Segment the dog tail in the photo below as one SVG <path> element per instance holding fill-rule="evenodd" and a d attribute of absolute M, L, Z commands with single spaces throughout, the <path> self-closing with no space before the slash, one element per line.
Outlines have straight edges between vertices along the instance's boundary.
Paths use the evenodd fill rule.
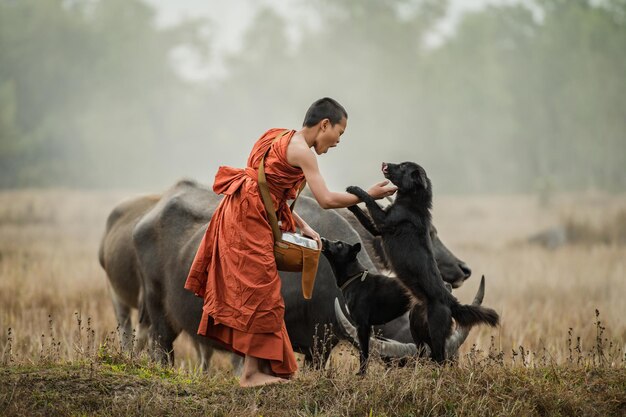
<path fill-rule="evenodd" d="M 459 325 L 470 327 L 477 324 L 487 324 L 494 327 L 499 324 L 499 315 L 495 310 L 485 307 L 473 305 L 464 305 L 457 302 L 450 305 L 452 317 L 456 320 Z"/>

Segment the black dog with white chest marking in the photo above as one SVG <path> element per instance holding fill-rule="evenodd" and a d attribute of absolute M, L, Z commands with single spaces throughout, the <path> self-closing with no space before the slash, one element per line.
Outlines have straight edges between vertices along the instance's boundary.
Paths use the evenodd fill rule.
<path fill-rule="evenodd" d="M 357 196 L 366 204 L 373 222 L 381 235 L 385 252 L 396 275 L 418 300 L 426 304 L 428 328 L 431 343 L 432 359 L 440 363 L 445 362 L 445 342 L 450 333 L 453 317 L 461 326 L 471 326 L 480 322 L 495 326 L 499 323 L 499 316 L 493 309 L 470 305 L 461 305 L 455 297 L 446 290 L 435 261 L 429 232 L 431 219 L 432 195 L 431 183 L 423 167 L 411 162 L 404 162 L 399 164 L 383 163 L 382 168 L 385 177 L 398 187 L 397 196 L 393 204 L 383 210 L 370 195 L 359 187 L 352 186 L 347 188 L 348 192 Z"/>

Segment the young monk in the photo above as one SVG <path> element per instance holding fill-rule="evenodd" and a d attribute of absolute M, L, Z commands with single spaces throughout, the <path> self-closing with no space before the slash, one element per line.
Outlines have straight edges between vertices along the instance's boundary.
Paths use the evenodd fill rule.
<path fill-rule="evenodd" d="M 287 381 L 297 370 L 296 360 L 284 322 L 284 303 L 280 291 L 281 283 L 276 266 L 273 252 L 274 238 L 258 186 L 258 165 L 269 148 L 264 165 L 271 196 L 283 231 L 294 232 L 297 225 L 303 235 L 315 239 L 321 247 L 320 236 L 300 216 L 290 211 L 287 200 L 293 199 L 305 178 L 314 197 L 323 209 L 347 207 L 359 203 L 359 199 L 350 193 L 329 191 L 319 170 L 316 155 L 320 155 L 337 146 L 347 126 L 347 111 L 332 98 L 322 98 L 311 105 L 306 114 L 302 129 L 298 131 L 291 130 L 274 141 L 286 129 L 272 129 L 263 134 L 253 146 L 245 170 L 222 166 L 217 172 L 213 188 L 216 193 L 225 195 L 213 216 L 190 269 L 185 288 L 204 298 L 203 315 L 197 333 L 215 339 L 237 354 L 245 356 L 240 386 L 254 386 Z M 397 189 L 384 181 L 373 186 L 367 191 L 375 200 L 392 195 Z"/>

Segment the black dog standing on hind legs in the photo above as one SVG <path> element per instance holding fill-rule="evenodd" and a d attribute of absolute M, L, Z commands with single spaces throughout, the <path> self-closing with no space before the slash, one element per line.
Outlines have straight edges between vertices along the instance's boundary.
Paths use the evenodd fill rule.
<path fill-rule="evenodd" d="M 404 162 L 399 164 L 383 163 L 382 170 L 385 177 L 398 187 L 397 196 L 394 202 L 384 210 L 361 188 L 353 186 L 347 188 L 347 192 L 354 194 L 364 202 L 376 227 L 381 235 L 385 252 L 396 275 L 415 297 L 426 304 L 427 317 L 432 359 L 440 363 L 445 362 L 445 342 L 451 331 L 452 317 L 462 326 L 471 326 L 480 322 L 495 326 L 499 323 L 499 316 L 493 309 L 470 305 L 461 305 L 455 297 L 446 290 L 435 260 L 429 233 L 431 220 L 432 194 L 431 183 L 423 167 L 411 162 Z"/>

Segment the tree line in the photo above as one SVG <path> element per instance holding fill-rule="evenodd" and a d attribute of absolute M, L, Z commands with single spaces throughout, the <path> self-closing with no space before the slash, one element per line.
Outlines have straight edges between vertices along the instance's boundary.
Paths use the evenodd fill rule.
<path fill-rule="evenodd" d="M 0 187 L 162 187 L 185 175 L 210 183 L 218 164 L 244 163 L 253 140 L 267 128 L 277 126 L 297 128 L 310 101 L 328 94 L 344 104 L 350 116 L 347 137 L 326 163 L 328 172 L 340 186 L 372 180 L 383 157 L 388 161 L 415 160 L 426 167 L 438 192 L 530 192 L 549 188 L 571 190 L 593 188 L 622 191 L 626 186 L 626 0 L 539 0 L 532 9 L 522 5 L 493 5 L 463 16 L 453 33 L 434 46 L 428 42 L 447 10 L 446 2 L 398 0 L 318 0 L 301 3 L 320 23 L 315 28 L 304 28 L 295 44 L 288 35 L 286 18 L 267 8 L 261 9 L 247 30 L 241 49 L 225 57 L 226 77 L 212 82 L 183 79 L 172 63 L 172 52 L 184 45 L 207 63 L 214 45 L 202 33 L 211 20 L 193 19 L 165 28 L 155 25 L 156 10 L 138 0 L 0 0 Z"/>

